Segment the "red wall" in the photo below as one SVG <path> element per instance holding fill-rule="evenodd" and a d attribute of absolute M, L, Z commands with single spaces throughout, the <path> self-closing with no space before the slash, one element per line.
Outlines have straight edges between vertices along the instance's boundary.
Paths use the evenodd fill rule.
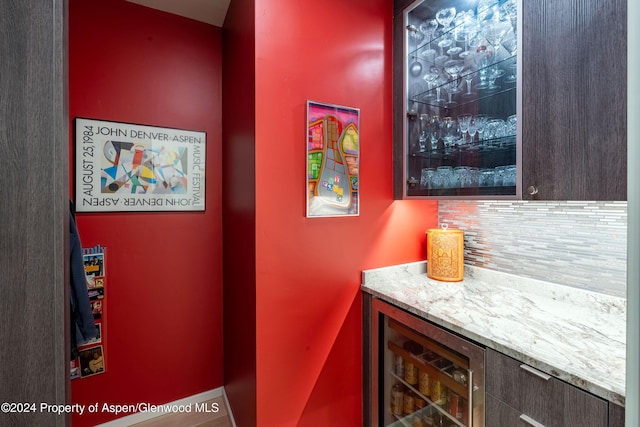
<path fill-rule="evenodd" d="M 254 0 L 233 0 L 226 15 L 223 32 L 223 150 L 223 275 L 224 368 L 225 390 L 229 399 L 233 401 L 232 410 L 238 427 L 256 426 L 256 259 L 255 240 L 256 232 L 255 209 L 255 69 Z"/>
<path fill-rule="evenodd" d="M 392 0 L 327 0 L 321 3 L 292 0 L 255 0 L 256 160 L 256 302 L 257 418 L 259 426 L 361 426 L 361 357 L 361 297 L 359 289 L 362 269 L 425 259 L 425 230 L 437 224 L 437 204 L 433 202 L 392 201 L 392 68 L 391 64 Z M 360 217 L 305 219 L 306 99 L 360 108 Z"/>
<path fill-rule="evenodd" d="M 104 335 L 106 373 L 72 381 L 72 403 L 128 404 L 141 402 L 164 403 L 223 386 L 222 358 L 221 143 L 221 30 L 216 27 L 146 8 L 121 0 L 69 0 L 69 111 L 71 121 L 75 116 L 202 131 L 207 133 L 206 213 L 138 213 L 78 214 L 78 225 L 84 247 L 100 244 L 107 247 L 106 267 L 107 279 Z M 89 426 L 114 418 L 114 414 L 100 413 L 73 417 L 73 426 Z"/>

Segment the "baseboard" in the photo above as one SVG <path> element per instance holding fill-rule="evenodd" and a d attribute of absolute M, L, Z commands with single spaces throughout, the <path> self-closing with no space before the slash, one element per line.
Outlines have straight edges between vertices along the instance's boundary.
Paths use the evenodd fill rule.
<path fill-rule="evenodd" d="M 230 418 L 234 427 L 236 426 L 232 415 L 225 392 L 223 387 L 219 387 L 211 390 L 171 402 L 164 404 L 168 406 L 173 405 L 185 405 L 199 403 L 219 397 L 223 396 L 229 410 Z M 167 414 L 169 412 L 141 412 L 133 414 L 120 418 L 95 426 L 96 427 L 126 427 Z"/>

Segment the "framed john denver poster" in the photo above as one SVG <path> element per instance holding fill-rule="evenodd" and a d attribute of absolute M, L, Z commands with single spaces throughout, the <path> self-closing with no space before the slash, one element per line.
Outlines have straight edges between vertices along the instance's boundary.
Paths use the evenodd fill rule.
<path fill-rule="evenodd" d="M 326 104 L 308 100 L 307 105 L 307 202 L 306 213 L 307 217 L 359 216 L 359 160 L 360 156 L 359 135 L 359 121 L 360 113 L 359 109 L 331 104 Z"/>
<path fill-rule="evenodd" d="M 205 211 L 205 173 L 206 133 L 202 132 L 82 118 L 75 118 L 75 207 L 77 212 L 144 211 Z"/>

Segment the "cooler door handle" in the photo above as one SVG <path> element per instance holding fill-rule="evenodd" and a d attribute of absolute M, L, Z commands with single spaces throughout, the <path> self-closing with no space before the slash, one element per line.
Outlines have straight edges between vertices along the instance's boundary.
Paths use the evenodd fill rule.
<path fill-rule="evenodd" d="M 467 377 L 468 385 L 468 403 L 467 407 L 468 411 L 468 422 L 469 426 L 473 426 L 473 393 L 474 389 L 473 384 L 473 369 L 467 369 L 468 379 Z"/>

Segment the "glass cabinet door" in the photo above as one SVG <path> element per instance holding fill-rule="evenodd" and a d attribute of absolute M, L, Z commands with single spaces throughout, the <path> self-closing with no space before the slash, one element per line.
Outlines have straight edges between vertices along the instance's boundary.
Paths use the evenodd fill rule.
<path fill-rule="evenodd" d="M 426 1 L 421 0 L 415 2 L 404 11 L 404 116 L 403 143 L 404 147 L 403 166 L 406 197 L 426 197 L 513 198 L 520 197 L 520 148 L 518 123 L 520 76 L 518 62 L 519 31 L 518 0 L 444 0 Z"/>

